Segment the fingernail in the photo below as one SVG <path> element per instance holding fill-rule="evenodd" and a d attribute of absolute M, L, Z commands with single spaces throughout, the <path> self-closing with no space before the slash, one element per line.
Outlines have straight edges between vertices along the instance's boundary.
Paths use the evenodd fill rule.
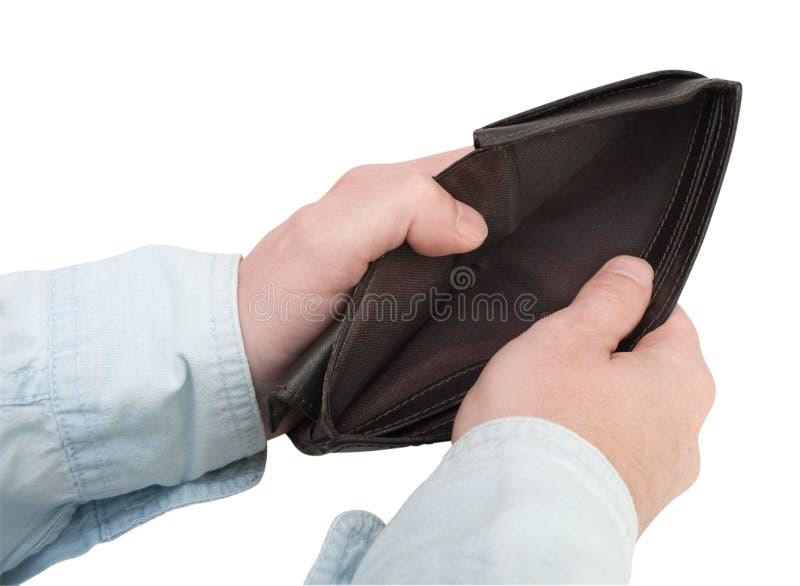
<path fill-rule="evenodd" d="M 459 201 L 456 201 L 457 213 L 456 227 L 458 232 L 465 238 L 473 242 L 482 242 L 488 236 L 488 228 L 484 219 L 477 211 Z"/>
<path fill-rule="evenodd" d="M 619 256 L 609 261 L 606 266 L 607 271 L 625 276 L 634 280 L 644 287 L 649 288 L 652 283 L 654 274 L 652 268 L 648 262 L 640 258 L 629 256 Z"/>

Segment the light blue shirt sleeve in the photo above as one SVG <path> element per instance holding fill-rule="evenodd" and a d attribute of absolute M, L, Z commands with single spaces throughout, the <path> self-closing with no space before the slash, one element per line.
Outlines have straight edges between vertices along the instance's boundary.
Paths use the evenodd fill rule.
<path fill-rule="evenodd" d="M 468 432 L 449 449 L 439 467 L 413 494 L 387 526 L 370 512 L 358 511 L 345 512 L 334 520 L 318 558 L 305 581 L 310 584 L 400 583 L 404 584 L 611 583 L 626 583 L 629 579 L 633 548 L 638 534 L 638 521 L 631 496 L 619 474 L 599 450 L 578 435 L 555 423 L 535 418 L 507 418 L 486 423 Z"/>
<path fill-rule="evenodd" d="M 0 276 L 0 582 L 15 583 L 26 579 L 52 564 L 81 553 L 171 509 L 234 494 L 256 484 L 264 472 L 266 441 L 242 344 L 236 301 L 238 255 L 205 254 L 171 247 L 151 246 L 101 261 L 45 272 L 26 272 Z"/>

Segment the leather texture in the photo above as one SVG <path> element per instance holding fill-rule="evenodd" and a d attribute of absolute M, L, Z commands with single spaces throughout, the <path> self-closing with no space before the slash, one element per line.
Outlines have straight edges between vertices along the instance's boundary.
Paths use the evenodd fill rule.
<path fill-rule="evenodd" d="M 467 254 L 434 258 L 417 255 L 406 243 L 373 262 L 355 289 L 345 318 L 337 321 L 307 351 L 267 400 L 272 429 L 293 411 L 304 419 L 289 435 L 297 448 L 308 454 L 395 447 L 448 440 L 457 407 L 492 354 L 543 316 L 568 305 L 583 283 L 610 257 L 625 253 L 647 259 L 655 269 L 654 292 L 643 319 L 618 348 L 629 351 L 643 335 L 663 323 L 677 302 L 706 232 L 732 148 L 741 99 L 741 84 L 683 71 L 667 71 L 648 74 L 578 94 L 492 123 L 473 132 L 475 150 L 434 177 L 448 192 L 482 212 L 489 227 L 489 237 L 479 249 Z M 525 312 L 515 305 L 525 300 Z"/>

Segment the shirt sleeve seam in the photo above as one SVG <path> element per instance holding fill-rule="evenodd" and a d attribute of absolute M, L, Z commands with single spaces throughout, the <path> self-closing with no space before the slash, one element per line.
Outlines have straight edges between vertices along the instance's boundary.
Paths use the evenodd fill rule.
<path fill-rule="evenodd" d="M 87 502 L 86 488 L 83 482 L 83 476 L 76 458 L 73 447 L 66 432 L 59 397 L 58 370 L 59 366 L 55 346 L 59 330 L 59 317 L 55 307 L 56 285 L 56 271 L 48 274 L 48 300 L 49 308 L 48 315 L 49 319 L 48 346 L 50 390 L 50 406 L 59 436 L 79 499 Z"/>
<path fill-rule="evenodd" d="M 216 273 L 217 257 L 213 255 L 209 257 L 209 276 L 208 295 L 210 326 L 213 339 L 217 362 L 217 373 L 224 393 L 228 417 L 237 434 L 242 449 L 244 450 L 246 444 L 243 433 L 238 424 L 234 415 L 231 402 L 230 391 L 227 379 L 224 372 L 220 341 L 215 312 L 215 292 L 214 288 Z"/>
<path fill-rule="evenodd" d="M 226 411 L 239 442 L 242 456 L 249 456 L 263 449 L 266 440 L 260 415 L 255 400 L 255 395 L 247 364 L 243 358 L 237 316 L 233 305 L 236 298 L 238 255 L 214 255 L 210 257 L 209 278 L 209 301 L 210 323 L 217 362 L 217 372 L 223 391 Z M 241 420 L 247 414 L 252 415 L 253 425 L 243 429 Z M 221 265 L 228 263 L 227 271 L 219 284 Z M 226 363 L 233 367 L 226 372 Z M 221 295 L 224 299 L 217 299 Z"/>
<path fill-rule="evenodd" d="M 137 527 L 170 511 L 192 505 L 216 500 L 237 494 L 257 484 L 262 476 L 260 472 L 252 471 L 235 478 L 226 478 L 217 486 L 204 486 L 187 496 L 183 496 L 177 499 L 169 497 L 165 500 L 159 490 L 149 491 L 153 488 L 169 488 L 167 487 L 149 487 L 144 490 L 143 497 L 110 517 L 106 510 L 104 501 L 94 501 L 95 509 L 97 513 L 101 542 L 111 541 Z M 192 485 L 191 481 L 184 485 Z M 155 507 L 149 511 L 147 507 Z"/>

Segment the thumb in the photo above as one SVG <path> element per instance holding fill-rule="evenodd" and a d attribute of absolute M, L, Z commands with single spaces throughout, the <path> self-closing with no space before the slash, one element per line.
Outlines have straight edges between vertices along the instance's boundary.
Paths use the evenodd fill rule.
<path fill-rule="evenodd" d="M 570 306 L 562 310 L 564 316 L 571 321 L 582 325 L 581 334 L 588 336 L 610 353 L 614 351 L 619 343 L 639 322 L 649 302 L 652 293 L 653 271 L 650 265 L 642 259 L 631 256 L 618 256 L 610 260 L 583 286 Z"/>
<path fill-rule="evenodd" d="M 355 265 L 356 272 L 363 272 L 366 264 L 407 241 L 416 252 L 430 257 L 467 252 L 478 247 L 486 238 L 488 230 L 485 220 L 477 210 L 457 200 L 432 177 L 472 149 L 466 148 L 401 163 L 360 166 L 347 172 L 321 200 L 301 210 L 307 219 L 311 217 L 308 241 L 322 248 L 328 263 L 337 263 L 340 270 Z"/>
<path fill-rule="evenodd" d="M 468 147 L 391 165 L 372 167 L 375 176 L 366 178 L 365 185 L 372 181 L 380 185 L 372 193 L 379 197 L 371 197 L 362 204 L 364 212 L 355 231 L 361 233 L 368 242 L 364 250 L 371 260 L 400 245 L 405 241 L 418 253 L 430 256 L 438 256 L 471 251 L 483 242 L 487 235 L 487 225 L 480 213 L 468 205 L 454 198 L 432 178 L 445 168 L 471 151 L 472 147 Z"/>

